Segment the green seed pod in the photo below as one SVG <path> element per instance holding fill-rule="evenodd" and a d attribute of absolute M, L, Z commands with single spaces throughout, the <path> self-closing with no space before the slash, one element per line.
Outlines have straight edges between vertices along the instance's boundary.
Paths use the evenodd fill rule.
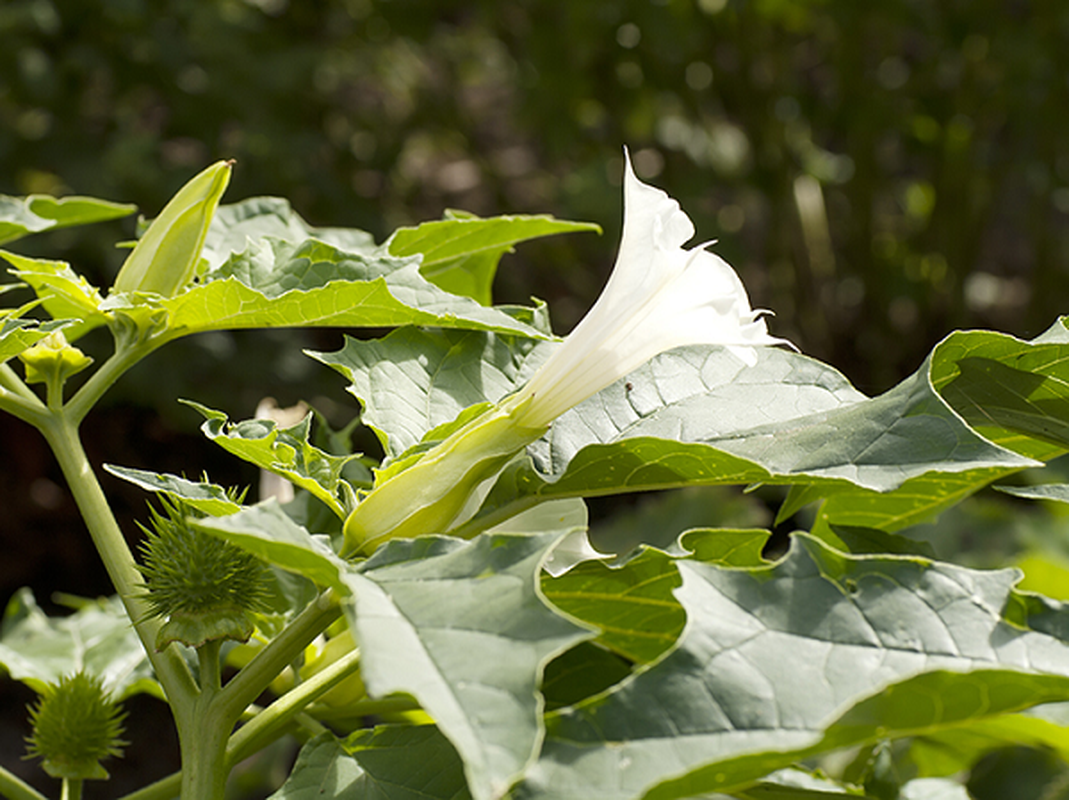
<path fill-rule="evenodd" d="M 113 292 L 147 292 L 169 297 L 183 289 L 193 280 L 210 223 L 221 198 L 228 186 L 233 160 L 217 162 L 197 175 L 180 189 L 141 237 L 121 268 L 113 287 Z"/>
<path fill-rule="evenodd" d="M 48 685 L 40 695 L 36 705 L 28 707 L 33 731 L 27 739 L 27 758 L 41 758 L 43 769 L 53 778 L 79 780 L 108 778 L 108 773 L 99 762 L 105 758 L 122 755 L 121 747 L 128 743 L 119 739 L 123 732 L 121 723 L 125 716 L 118 704 L 114 703 L 104 689 L 100 678 L 80 672 Z"/>
<path fill-rule="evenodd" d="M 139 568 L 145 581 L 145 597 L 153 615 L 165 620 L 157 638 L 156 647 L 161 650 L 175 640 L 192 647 L 198 647 L 208 641 L 222 639 L 246 642 L 253 632 L 253 614 L 267 608 L 269 573 L 263 564 L 251 554 L 232 544 L 192 528 L 188 521 L 200 515 L 194 509 L 180 502 L 164 500 L 164 515 L 152 509 L 151 528 L 141 527 L 146 535 L 141 547 L 144 562 Z"/>

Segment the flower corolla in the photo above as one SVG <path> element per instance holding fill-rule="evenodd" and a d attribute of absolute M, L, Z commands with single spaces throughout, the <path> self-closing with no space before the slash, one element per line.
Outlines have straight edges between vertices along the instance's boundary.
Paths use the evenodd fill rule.
<path fill-rule="evenodd" d="M 517 401 L 530 400 L 519 421 L 533 427 L 545 426 L 573 406 L 621 378 L 660 353 L 679 346 L 698 344 L 724 345 L 750 367 L 757 362 L 755 346 L 791 343 L 769 335 L 762 311 L 752 309 L 744 286 L 730 264 L 701 245 L 686 250 L 682 245 L 694 236 L 694 226 L 677 202 L 662 191 L 637 179 L 625 150 L 623 231 L 616 264 L 598 301 L 517 396 Z"/>
<path fill-rule="evenodd" d="M 731 266 L 703 246 L 684 250 L 695 229 L 676 201 L 663 192 L 638 180 L 627 158 L 624 181 L 625 205 L 623 232 L 616 265 L 597 303 L 521 390 L 467 422 L 408 465 L 395 465 L 377 473 L 375 488 L 363 498 L 346 520 L 344 554 L 369 553 L 388 539 L 448 532 L 470 519 L 509 461 L 543 435 L 555 418 L 664 351 L 687 344 L 723 345 L 750 366 L 757 362 L 755 347 L 790 343 L 769 335 L 761 311 L 752 310 L 744 287 Z"/>

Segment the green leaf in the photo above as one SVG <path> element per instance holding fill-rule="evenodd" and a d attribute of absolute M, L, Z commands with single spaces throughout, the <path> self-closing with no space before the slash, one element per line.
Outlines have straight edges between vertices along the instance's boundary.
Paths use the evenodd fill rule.
<path fill-rule="evenodd" d="M 23 198 L 0 195 L 0 244 L 4 244 L 41 231 L 99 222 L 128 216 L 138 210 L 135 205 L 121 204 L 89 197 L 73 196 L 59 198 L 43 195 L 33 195 Z"/>
<path fill-rule="evenodd" d="M 1031 457 L 1046 460 L 1069 449 L 1069 341 L 1023 341 L 1008 335 L 986 331 L 954 332 L 935 348 L 931 364 L 931 379 L 937 390 L 968 422 L 989 439 Z"/>
<path fill-rule="evenodd" d="M 31 286 L 50 315 L 55 319 L 70 318 L 101 323 L 106 321 L 106 316 L 98 310 L 103 299 L 98 290 L 82 276 L 78 274 L 65 262 L 31 258 L 7 252 L 0 252 L 1 256 L 15 267 L 12 273 Z"/>
<path fill-rule="evenodd" d="M 53 320 L 44 322 L 34 319 L 29 319 L 5 317 L 0 322 L 0 364 L 22 353 L 54 332 L 67 329 L 71 324 L 71 320 Z"/>
<path fill-rule="evenodd" d="M 310 356 L 335 369 L 351 381 L 348 391 L 360 401 L 363 408 L 362 421 L 375 431 L 389 456 L 395 458 L 421 441 L 428 432 L 457 418 L 465 409 L 483 402 L 497 402 L 527 380 L 544 358 L 538 343 L 530 339 L 472 331 L 428 330 L 408 327 L 393 332 L 379 340 L 359 340 L 347 337 L 341 350 L 330 353 L 307 352 Z"/>
<path fill-rule="evenodd" d="M 346 603 L 350 624 L 362 650 L 361 673 L 370 696 L 381 697 L 400 692 L 414 697 L 462 755 L 471 794 L 478 799 L 502 797 L 535 754 L 542 736 L 541 702 L 536 690 L 545 664 L 568 647 L 592 634 L 548 610 L 539 595 L 535 578 L 549 549 L 562 537 L 562 531 L 539 535 L 486 534 L 470 542 L 440 537 L 391 541 L 346 578 L 355 596 L 355 606 Z"/>
<path fill-rule="evenodd" d="M 724 349 L 690 346 L 662 354 L 637 371 L 561 416 L 544 438 L 527 449 L 533 463 L 503 476 L 479 513 L 492 519 L 531 497 L 583 496 L 676 487 L 699 483 L 820 483 L 833 498 L 863 496 L 868 502 L 866 519 L 842 519 L 829 513 L 829 520 L 859 527 L 890 529 L 892 522 L 913 523 L 997 477 L 1037 463 L 989 442 L 975 432 L 931 389 L 926 368 L 877 398 L 864 398 L 830 367 L 790 352 L 761 348 L 756 366 L 747 369 Z M 918 481 L 927 489 L 919 499 L 913 495 Z"/>
<path fill-rule="evenodd" d="M 407 325 L 426 325 L 496 331 L 545 338 L 545 334 L 503 312 L 445 292 L 430 284 L 419 273 L 417 260 L 350 252 L 312 238 L 297 244 L 266 237 L 250 243 L 244 252 L 232 255 L 200 283 L 173 297 L 151 301 L 168 312 L 168 326 L 171 338 L 202 331 L 245 328 L 326 326 L 343 327 L 389 327 Z"/>
<path fill-rule="evenodd" d="M 285 782 L 268 800 L 330 800 L 334 798 L 350 797 L 356 800 L 367 795 L 358 793 L 366 777 L 357 761 L 343 749 L 340 742 L 329 733 L 324 733 L 308 741 L 300 750 L 297 760 Z"/>
<path fill-rule="evenodd" d="M 1069 503 L 1069 484 L 1056 484 L 1052 483 L 1021 487 L 1015 486 L 995 486 L 994 489 L 1016 497 L 1039 500 L 1050 500 Z"/>
<path fill-rule="evenodd" d="M 364 786 L 368 797 L 396 800 L 468 800 L 471 796 L 466 785 L 463 764 L 447 738 L 433 725 L 415 726 L 379 726 L 375 728 L 356 731 L 344 740 L 343 746 L 365 770 Z"/>
<path fill-rule="evenodd" d="M 386 243 L 386 247 L 393 256 L 423 255 L 420 270 L 425 278 L 446 291 L 471 298 L 484 305 L 490 305 L 492 284 L 500 258 L 519 242 L 550 235 L 583 231 L 601 232 L 600 226 L 590 223 L 562 221 L 548 216 L 502 216 L 484 219 L 456 212 L 448 212 L 445 220 L 422 223 L 419 227 L 398 229 Z"/>
<path fill-rule="evenodd" d="M 46 685 L 82 670 L 101 679 L 105 688 L 118 700 L 142 691 L 162 697 L 161 690 L 153 678 L 151 665 L 118 597 L 86 602 L 70 616 L 50 618 L 38 607 L 31 589 L 18 590 L 8 603 L 0 630 L 0 663 L 14 678 L 41 692 Z"/>
<path fill-rule="evenodd" d="M 469 798 L 460 761 L 451 745 L 434 726 L 382 726 L 369 730 L 359 730 L 341 743 L 329 734 L 321 734 L 305 744 L 290 775 L 284 784 L 269 800 L 412 800 L 465 800 Z"/>
<path fill-rule="evenodd" d="M 1018 574 L 1011 570 L 985 572 L 903 556 L 851 556 L 831 549 L 803 533 L 783 561 L 757 570 L 726 569 L 689 560 L 675 561 L 684 583 L 675 593 L 687 614 L 687 623 L 675 649 L 610 692 L 550 716 L 541 760 L 530 770 L 516 797 L 648 798 L 657 800 L 739 789 L 777 769 L 816 754 L 880 739 L 927 733 L 1064 697 L 1069 681 L 1063 638 L 1009 624 L 1000 617 Z M 1049 606 L 1065 629 L 1066 608 Z M 1059 629 L 1051 621 L 1043 630 Z"/>
<path fill-rule="evenodd" d="M 210 516 L 222 516 L 234 513 L 240 510 L 242 506 L 231 498 L 223 487 L 204 481 L 196 483 L 177 476 L 112 465 L 104 464 L 103 469 L 110 474 L 130 482 L 148 491 L 166 494 L 171 497 L 182 501 L 189 506 Z"/>
<path fill-rule="evenodd" d="M 558 578 L 542 577 L 542 589 L 547 599 L 562 611 L 599 629 L 596 643 L 634 662 L 644 663 L 653 661 L 675 644 L 687 618 L 683 608 L 671 592 L 682 584 L 675 562 L 665 554 L 655 550 L 647 550 L 617 569 L 598 562 L 584 562 Z"/>
<path fill-rule="evenodd" d="M 208 261 L 210 269 L 219 268 L 232 254 L 244 252 L 249 243 L 270 237 L 294 243 L 301 243 L 312 237 L 346 250 L 370 255 L 380 250 L 369 233 L 353 229 L 318 228 L 311 226 L 293 210 L 287 199 L 274 197 L 255 197 L 233 204 L 220 205 L 211 222 L 201 256 Z"/>
<path fill-rule="evenodd" d="M 999 445 L 1032 458 L 1047 460 L 1065 452 L 1069 417 L 1069 335 L 1061 321 L 1042 336 L 1028 343 L 1007 335 L 985 331 L 955 332 L 934 348 L 927 363 L 932 387 L 979 434 Z M 858 488 L 811 489 L 805 499 L 827 496 L 814 531 L 823 536 L 831 524 L 897 530 L 926 520 L 966 498 L 985 485 L 1006 475 L 1010 471 L 997 467 L 915 477 L 890 494 L 880 495 Z"/>
<path fill-rule="evenodd" d="M 1069 764 L 1069 728 L 1039 717 L 1020 714 L 1008 714 L 1002 716 L 971 721 L 964 725 L 916 737 L 909 744 L 908 758 L 916 766 L 921 777 L 951 776 L 971 769 L 986 753 L 1011 746 L 1036 748 L 1051 751 Z"/>
<path fill-rule="evenodd" d="M 329 586 L 347 595 L 348 589 L 342 579 L 348 565 L 334 553 L 327 544 L 313 537 L 302 527 L 291 520 L 273 498 L 254 506 L 247 507 L 236 513 L 225 517 L 208 517 L 189 520 L 190 526 L 228 541 L 246 550 L 268 563 L 288 571 L 302 575 L 320 586 Z"/>
<path fill-rule="evenodd" d="M 348 499 L 355 493 L 341 475 L 346 464 L 359 456 L 335 456 L 321 450 L 309 442 L 311 411 L 300 423 L 281 429 L 273 420 L 253 419 L 231 424 L 225 413 L 211 409 L 191 401 L 182 401 L 202 414 L 206 420 L 200 429 L 208 438 L 229 452 L 263 469 L 273 472 L 309 492 L 329 507 L 340 519 L 346 516 Z"/>

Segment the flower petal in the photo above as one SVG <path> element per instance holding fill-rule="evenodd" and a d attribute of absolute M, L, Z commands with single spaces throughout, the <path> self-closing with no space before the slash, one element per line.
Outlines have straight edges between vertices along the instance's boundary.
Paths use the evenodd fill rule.
<path fill-rule="evenodd" d="M 752 309 L 743 284 L 729 264 L 701 246 L 687 251 L 681 246 L 694 235 L 694 226 L 672 197 L 636 179 L 628 157 L 625 172 L 625 217 L 619 254 L 611 276 L 596 303 L 520 394 L 518 399 L 531 401 L 524 414 L 524 424 L 544 426 L 568 409 L 621 378 L 662 351 L 690 344 L 724 345 L 748 365 L 756 363 L 755 346 L 791 344 L 769 335 L 761 313 Z"/>

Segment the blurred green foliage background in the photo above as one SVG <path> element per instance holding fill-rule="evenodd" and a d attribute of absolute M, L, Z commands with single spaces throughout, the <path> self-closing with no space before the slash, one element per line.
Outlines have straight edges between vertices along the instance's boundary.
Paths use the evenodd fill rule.
<path fill-rule="evenodd" d="M 229 199 L 264 193 L 288 196 L 313 224 L 360 226 L 382 237 L 397 226 L 439 216 L 449 206 L 481 213 L 546 213 L 601 222 L 608 234 L 529 247 L 502 270 L 497 292 L 503 300 L 550 299 L 560 331 L 569 329 L 596 294 L 610 266 L 620 211 L 621 147 L 631 147 L 640 176 L 669 190 L 695 219 L 700 239 L 720 238 L 719 251 L 740 270 L 757 304 L 777 311 L 774 328 L 811 354 L 841 367 L 863 390 L 879 392 L 916 367 L 933 343 L 954 327 L 984 326 L 1034 336 L 1067 309 L 1061 287 L 1069 258 L 1069 139 L 1062 136 L 1069 106 L 1069 8 L 1057 2 L 891 0 L 875 4 L 838 0 L 463 0 L 323 0 L 317 3 L 259 0 L 6 0 L 0 14 L 0 192 L 74 192 L 136 202 L 150 215 L 193 173 L 220 156 L 239 160 Z M 82 267 L 102 280 L 118 263 L 108 232 L 94 253 L 82 242 Z"/>
<path fill-rule="evenodd" d="M 639 176 L 669 191 L 695 221 L 699 241 L 720 239 L 716 250 L 738 269 L 756 306 L 775 309 L 772 331 L 840 369 L 864 392 L 877 394 L 916 369 L 934 344 L 955 327 L 988 327 L 1031 338 L 1069 309 L 1069 136 L 1069 3 L 1041 0 L 483 0 L 2 0 L 0 15 L 0 194 L 77 193 L 136 203 L 151 217 L 186 179 L 218 157 L 238 159 L 228 201 L 259 194 L 286 196 L 312 225 L 363 227 L 381 240 L 393 230 L 459 208 L 480 214 L 543 213 L 600 223 L 605 236 L 572 236 L 525 245 L 503 263 L 495 289 L 499 302 L 525 302 L 532 294 L 549 300 L 558 332 L 566 332 L 592 303 L 611 267 L 620 224 L 622 147 L 629 146 Z M 157 354 L 125 379 L 84 432 L 93 460 L 193 474 L 206 467 L 221 484 L 254 483 L 234 461 L 212 455 L 175 397 L 189 397 L 246 418 L 267 390 L 286 404 L 307 398 L 340 425 L 357 411 L 336 380 L 300 353 L 301 348 L 336 349 L 340 333 L 288 331 L 197 336 Z M 58 473 L 33 430 L 3 417 L 0 476 L 0 598 L 31 582 L 44 600 L 55 589 L 91 594 L 108 588 Z M 19 245 L 19 251 L 69 260 L 99 286 L 108 286 L 124 255 L 113 243 L 133 237 L 133 219 L 120 223 L 39 236 Z M 1051 528 L 1007 545 L 1006 526 L 1034 524 L 1016 507 L 985 501 L 943 522 L 950 549 L 970 550 L 981 538 L 1002 564 Z M 770 524 L 768 512 L 719 492 L 710 501 L 721 512 L 687 524 Z M 145 495 L 105 477 L 128 531 L 144 512 Z M 646 515 L 689 520 L 695 506 L 659 498 Z M 1 727 L 0 750 L 20 753 L 19 728 Z M 20 718 L 25 697 L 3 695 L 0 716 Z"/>

